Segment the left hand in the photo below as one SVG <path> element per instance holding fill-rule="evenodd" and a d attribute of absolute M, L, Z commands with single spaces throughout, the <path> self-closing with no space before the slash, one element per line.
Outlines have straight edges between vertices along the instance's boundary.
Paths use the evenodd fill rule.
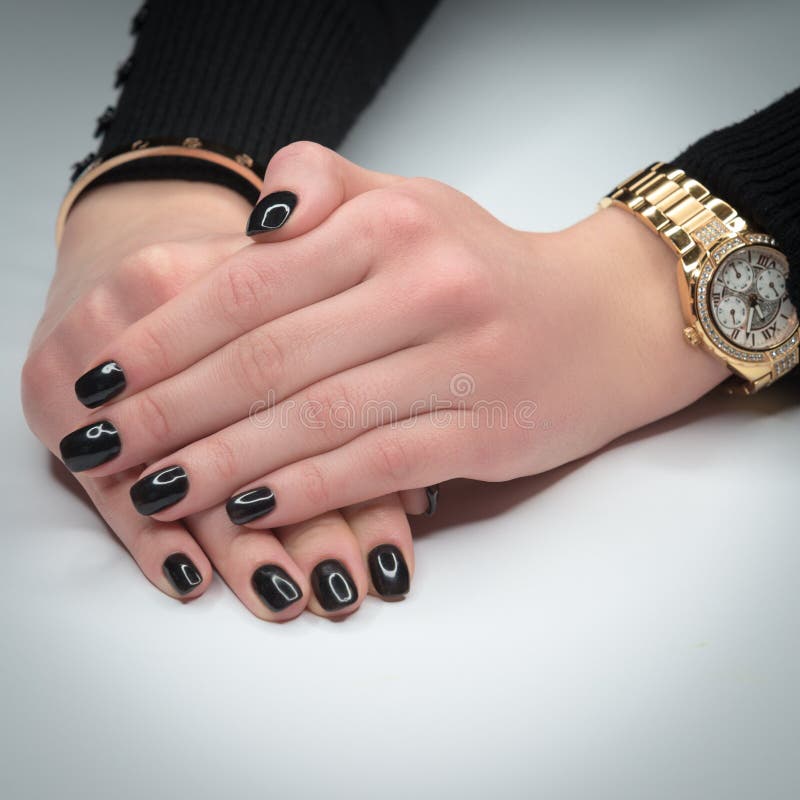
<path fill-rule="evenodd" d="M 278 501 L 269 515 L 246 523 L 253 527 L 284 525 L 372 497 L 459 477 L 496 481 L 539 472 L 592 452 L 618 436 L 688 405 L 726 377 L 726 367 L 711 356 L 686 345 L 675 280 L 675 255 L 642 224 L 617 209 L 602 210 L 561 233 L 545 234 L 513 230 L 453 188 L 429 179 L 406 180 L 361 169 L 324 148 L 302 142 L 277 153 L 266 175 L 265 193 L 289 189 L 300 198 L 293 216 L 309 230 L 308 215 L 318 224 L 309 234 L 266 247 L 256 244 L 241 250 L 203 279 L 99 349 L 87 367 L 113 359 L 124 367 L 128 389 L 122 399 L 89 417 L 110 419 L 123 436 L 123 453 L 91 472 L 102 476 L 157 458 L 144 476 L 178 464 L 189 474 L 190 489 L 184 498 L 154 515 L 159 520 L 176 520 L 255 487 L 269 486 Z M 249 417 L 227 425 L 231 409 L 261 400 Z M 338 209 L 314 200 L 333 184 L 339 188 Z M 291 221 L 269 238 L 273 242 L 291 234 Z"/>
<path fill-rule="evenodd" d="M 226 257 L 250 243 L 240 232 L 249 210 L 243 198 L 216 184 L 163 180 L 119 183 L 91 189 L 70 213 L 59 250 L 57 267 L 22 375 L 23 407 L 32 431 L 56 454 L 63 433 L 85 418 L 86 410 L 77 401 L 73 388 L 75 376 L 99 342 L 112 340 L 132 324 L 220 264 Z M 203 593 L 212 581 L 212 566 L 252 613 L 265 620 L 285 621 L 308 609 L 321 616 L 336 617 L 356 611 L 368 591 L 382 596 L 404 594 L 413 570 L 413 550 L 409 526 L 400 499 L 394 494 L 363 504 L 331 512 L 276 531 L 249 531 L 231 523 L 222 504 L 179 521 L 163 522 L 139 515 L 131 505 L 129 489 L 145 466 L 139 464 L 109 477 L 92 477 L 86 471 L 75 474 L 93 504 L 153 584 L 173 598 L 194 599 Z M 348 577 L 352 591 L 344 591 L 345 584 L 330 573 L 332 559 Z M 294 582 L 299 591 L 292 597 L 281 577 L 281 571 Z M 425 499 L 409 494 L 408 499 L 423 511 Z M 318 578 L 322 569 L 327 573 L 327 584 Z M 407 568 L 394 559 L 400 553 Z"/>

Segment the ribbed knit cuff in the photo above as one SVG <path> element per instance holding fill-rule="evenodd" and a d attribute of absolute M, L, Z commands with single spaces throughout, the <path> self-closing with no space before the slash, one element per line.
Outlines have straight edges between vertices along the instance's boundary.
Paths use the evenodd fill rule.
<path fill-rule="evenodd" d="M 119 68 L 116 81 L 124 87 L 116 109 L 108 108 L 98 120 L 98 133 L 105 135 L 99 150 L 101 156 L 140 139 L 197 137 L 251 156 L 265 164 L 276 150 L 293 140 L 308 139 L 336 148 L 364 107 L 369 103 L 437 1 L 428 0 L 306 0 L 149 0 L 135 17 L 132 31 L 138 35 L 133 53 Z M 105 181 L 162 178 L 218 181 L 220 174 L 177 160 L 161 165 L 158 172 L 134 166 L 123 175 L 112 171 Z"/>
<path fill-rule="evenodd" d="M 786 95 L 768 107 L 741 122 L 705 136 L 671 161 L 708 187 L 710 191 L 732 205 L 748 220 L 774 237 L 789 260 L 790 274 L 787 289 L 796 308 L 800 309 L 800 88 Z"/>

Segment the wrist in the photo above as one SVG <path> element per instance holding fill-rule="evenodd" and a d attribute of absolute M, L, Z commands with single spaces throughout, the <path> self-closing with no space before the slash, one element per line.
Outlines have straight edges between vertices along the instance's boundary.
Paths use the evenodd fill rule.
<path fill-rule="evenodd" d="M 76 203 L 67 220 L 59 251 L 59 269 L 78 260 L 85 264 L 95 261 L 107 251 L 112 251 L 118 257 L 122 248 L 130 252 L 157 242 L 174 241 L 213 235 L 242 234 L 251 208 L 239 194 L 218 184 L 172 180 L 152 180 L 110 184 L 91 189 Z"/>
<path fill-rule="evenodd" d="M 693 402 L 729 377 L 731 373 L 722 360 L 703 349 L 690 346 L 682 334 L 685 325 L 677 282 L 678 257 L 670 247 L 632 215 L 613 207 L 597 212 L 569 230 L 569 238 L 582 255 L 580 261 L 584 266 L 584 280 L 593 281 L 597 295 L 606 305 L 606 339 L 614 350 L 610 357 L 610 369 L 621 377 L 621 390 L 631 402 L 624 412 L 635 419 L 635 427 L 674 412 Z"/>

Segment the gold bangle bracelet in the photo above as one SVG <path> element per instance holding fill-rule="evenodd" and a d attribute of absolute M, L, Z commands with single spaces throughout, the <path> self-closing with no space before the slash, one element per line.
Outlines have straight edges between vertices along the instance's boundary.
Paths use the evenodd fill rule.
<path fill-rule="evenodd" d="M 234 173 L 247 182 L 260 192 L 263 182 L 257 171 L 259 169 L 251 157 L 245 154 L 229 154 L 222 148 L 211 149 L 198 138 L 189 137 L 177 142 L 164 143 L 160 141 L 137 140 L 126 150 L 92 161 L 81 173 L 64 197 L 57 216 L 55 236 L 57 248 L 60 243 L 68 215 L 83 192 L 100 177 L 123 165 L 142 159 L 173 157 L 193 159 L 208 162 Z"/>

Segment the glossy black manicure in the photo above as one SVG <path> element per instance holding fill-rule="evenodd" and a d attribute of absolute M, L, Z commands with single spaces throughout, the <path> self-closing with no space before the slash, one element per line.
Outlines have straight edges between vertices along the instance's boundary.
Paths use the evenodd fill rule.
<path fill-rule="evenodd" d="M 374 588 L 382 597 L 396 597 L 404 595 L 408 592 L 410 583 L 409 571 L 401 551 L 395 545 L 379 545 L 370 552 L 367 559 Z"/>
<path fill-rule="evenodd" d="M 63 438 L 60 443 L 60 450 L 62 459 L 69 470 L 76 472 L 87 470 L 109 461 L 116 457 L 122 450 L 121 440 L 117 431 L 113 424 L 108 421 L 100 421 L 74 431 Z"/>
<path fill-rule="evenodd" d="M 149 516 L 180 501 L 187 493 L 189 489 L 189 482 L 187 474 L 181 466 L 170 466 L 141 479 L 130 488 L 130 495 L 135 508 L 140 514 Z"/>
<path fill-rule="evenodd" d="M 78 400 L 84 405 L 90 408 L 96 408 L 119 394 L 126 388 L 126 381 L 124 372 L 116 361 L 108 361 L 88 371 L 76 381 L 74 388 Z"/>
<path fill-rule="evenodd" d="M 435 514 L 438 507 L 439 489 L 439 484 L 431 486 L 425 488 L 428 506 L 425 512 L 424 512 L 426 516 L 432 516 Z"/>
<path fill-rule="evenodd" d="M 278 229 L 286 223 L 297 203 L 297 196 L 290 191 L 279 191 L 267 195 L 256 204 L 248 220 L 246 234 L 250 236 Z"/>
<path fill-rule="evenodd" d="M 266 606 L 274 612 L 279 612 L 298 600 L 303 596 L 300 588 L 282 568 L 276 565 L 266 564 L 256 569 L 252 576 L 251 582 L 254 589 Z"/>
<path fill-rule="evenodd" d="M 202 575 L 188 556 L 181 552 L 172 554 L 165 559 L 162 569 L 164 574 L 168 579 L 175 590 L 182 595 L 189 593 L 202 582 Z"/>
<path fill-rule="evenodd" d="M 274 492 L 267 487 L 258 487 L 233 496 L 226 502 L 226 510 L 231 521 L 239 526 L 269 513 L 276 507 L 276 500 Z"/>
<path fill-rule="evenodd" d="M 322 607 L 327 611 L 338 611 L 356 602 L 358 598 L 357 589 L 352 578 L 344 566 L 339 560 L 329 559 L 318 564 L 314 569 L 311 576 L 311 581 L 314 592 Z"/>

